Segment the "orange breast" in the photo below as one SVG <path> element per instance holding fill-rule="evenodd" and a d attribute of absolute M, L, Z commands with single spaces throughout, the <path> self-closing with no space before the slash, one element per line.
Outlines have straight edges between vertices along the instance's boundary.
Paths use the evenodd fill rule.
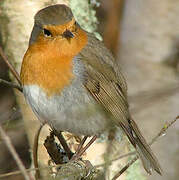
<path fill-rule="evenodd" d="M 55 38 L 57 39 L 51 40 L 45 39 L 41 34 L 37 41 L 37 42 L 31 45 L 28 49 L 24 57 L 21 69 L 21 80 L 23 85 L 37 85 L 41 87 L 45 91 L 48 96 L 59 93 L 67 86 L 69 85 L 74 77 L 73 72 L 73 64 L 72 60 L 80 51 L 84 47 L 87 42 L 87 36 L 85 32 L 79 29 L 76 36 L 69 41 L 67 39 L 60 37 Z"/>

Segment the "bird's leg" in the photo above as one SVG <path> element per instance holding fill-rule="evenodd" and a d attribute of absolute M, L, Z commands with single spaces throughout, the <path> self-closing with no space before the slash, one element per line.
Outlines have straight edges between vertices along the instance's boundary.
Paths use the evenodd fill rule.
<path fill-rule="evenodd" d="M 63 136 L 61 132 L 57 132 L 56 130 L 53 130 L 54 135 L 57 137 L 61 144 L 67 154 L 68 158 L 71 159 L 74 154 L 70 149 L 67 143 L 66 142 L 66 141 Z"/>
<path fill-rule="evenodd" d="M 82 146 L 79 151 L 79 152 L 72 157 L 71 160 L 72 161 L 79 159 L 82 155 L 90 146 L 97 138 L 96 134 L 94 137 L 93 135 L 93 138 L 88 142 L 86 146 L 82 148 Z M 86 137 L 85 135 L 84 139 Z M 82 139 L 82 141 L 83 141 L 83 140 Z M 83 142 L 83 144 L 84 144 L 84 143 Z"/>
<path fill-rule="evenodd" d="M 84 144 L 88 137 L 89 136 L 83 136 L 85 137 L 81 140 L 80 144 L 79 144 L 74 156 L 78 154 L 83 147 Z"/>

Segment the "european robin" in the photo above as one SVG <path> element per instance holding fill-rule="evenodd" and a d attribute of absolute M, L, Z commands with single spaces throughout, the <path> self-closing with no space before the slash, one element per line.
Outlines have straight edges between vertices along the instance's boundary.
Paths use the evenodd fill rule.
<path fill-rule="evenodd" d="M 121 72 L 112 55 L 106 47 L 90 33 L 83 30 L 75 20 L 69 7 L 62 5 L 53 5 L 40 10 L 35 16 L 35 23 L 31 35 L 28 48 L 24 56 L 20 75 L 23 87 L 23 92 L 27 101 L 36 115 L 42 123 L 46 123 L 50 125 L 53 130 L 60 131 L 67 131 L 78 135 L 93 136 L 98 135 L 108 130 L 113 126 L 118 126 L 123 130 L 132 144 L 136 149 L 146 171 L 150 174 L 153 169 L 161 175 L 161 168 L 155 156 L 129 113 L 129 108 L 127 98 L 127 87 L 126 82 Z"/>

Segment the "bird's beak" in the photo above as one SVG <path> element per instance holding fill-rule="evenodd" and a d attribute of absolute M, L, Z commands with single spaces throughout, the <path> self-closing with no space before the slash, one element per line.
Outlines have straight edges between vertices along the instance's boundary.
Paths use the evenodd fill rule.
<path fill-rule="evenodd" d="M 74 37 L 74 34 L 70 31 L 68 29 L 63 33 L 63 37 L 68 38 L 66 39 L 70 39 Z"/>

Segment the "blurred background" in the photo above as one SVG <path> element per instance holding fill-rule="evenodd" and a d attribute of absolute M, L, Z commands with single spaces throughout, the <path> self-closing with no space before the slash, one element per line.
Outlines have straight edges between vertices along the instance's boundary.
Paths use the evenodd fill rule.
<path fill-rule="evenodd" d="M 102 0 L 100 1 L 86 0 L 96 12 L 96 16 L 98 20 L 96 32 L 100 33 L 106 46 L 111 50 L 122 70 L 126 78 L 128 84 L 129 102 L 132 115 L 136 121 L 147 140 L 149 141 L 158 133 L 165 123 L 174 119 L 179 113 L 179 23 L 178 19 L 179 13 L 179 1 L 175 0 L 165 0 L 161 1 L 157 0 L 131 0 Z M 0 122 L 11 139 L 15 147 L 26 167 L 30 167 L 31 160 L 29 150 L 29 145 L 25 127 L 22 118 L 21 109 L 17 102 L 13 89 L 0 84 Z M 167 132 L 165 136 L 161 137 L 152 147 L 155 153 L 158 158 L 163 169 L 163 176 L 161 177 L 156 174 L 149 177 L 142 171 L 143 175 L 141 179 L 156 180 L 177 180 L 179 176 L 179 123 L 175 123 Z M 10 5 L 4 1 L 0 2 L 0 43 L 9 58 L 14 57 L 8 50 L 16 45 L 8 44 L 10 36 L 15 25 L 14 21 L 18 20 L 23 13 L 29 14 L 30 9 L 24 9 L 24 7 L 33 7 L 36 1 L 29 1 L 17 0 L 15 9 L 17 5 L 20 10 L 12 15 L 10 12 Z M 18 169 L 15 162 L 0 137 L 0 174 L 11 172 Z M 0 78 L 10 81 L 9 75 L 7 67 L 0 57 Z M 25 36 L 25 40 L 21 41 L 27 48 L 28 40 L 30 35 L 32 23 L 26 27 L 24 31 L 28 32 Z M 16 51 L 22 57 L 25 51 L 18 46 Z M 3 179 L 24 179 L 19 175 L 17 176 L 10 176 Z M 39 7 L 51 4 L 52 1 L 44 1 Z M 17 38 L 23 35 L 21 31 L 17 31 Z M 8 12 L 10 18 L 5 20 L 3 19 Z M 32 16 L 28 16 L 28 21 L 33 21 Z M 32 10 L 34 14 L 38 8 L 36 6 Z M 6 29 L 11 27 L 11 33 Z M 14 43 L 18 40 L 13 39 Z M 20 60 L 17 62 L 20 64 Z M 16 68 L 19 70 L 19 66 Z"/>

